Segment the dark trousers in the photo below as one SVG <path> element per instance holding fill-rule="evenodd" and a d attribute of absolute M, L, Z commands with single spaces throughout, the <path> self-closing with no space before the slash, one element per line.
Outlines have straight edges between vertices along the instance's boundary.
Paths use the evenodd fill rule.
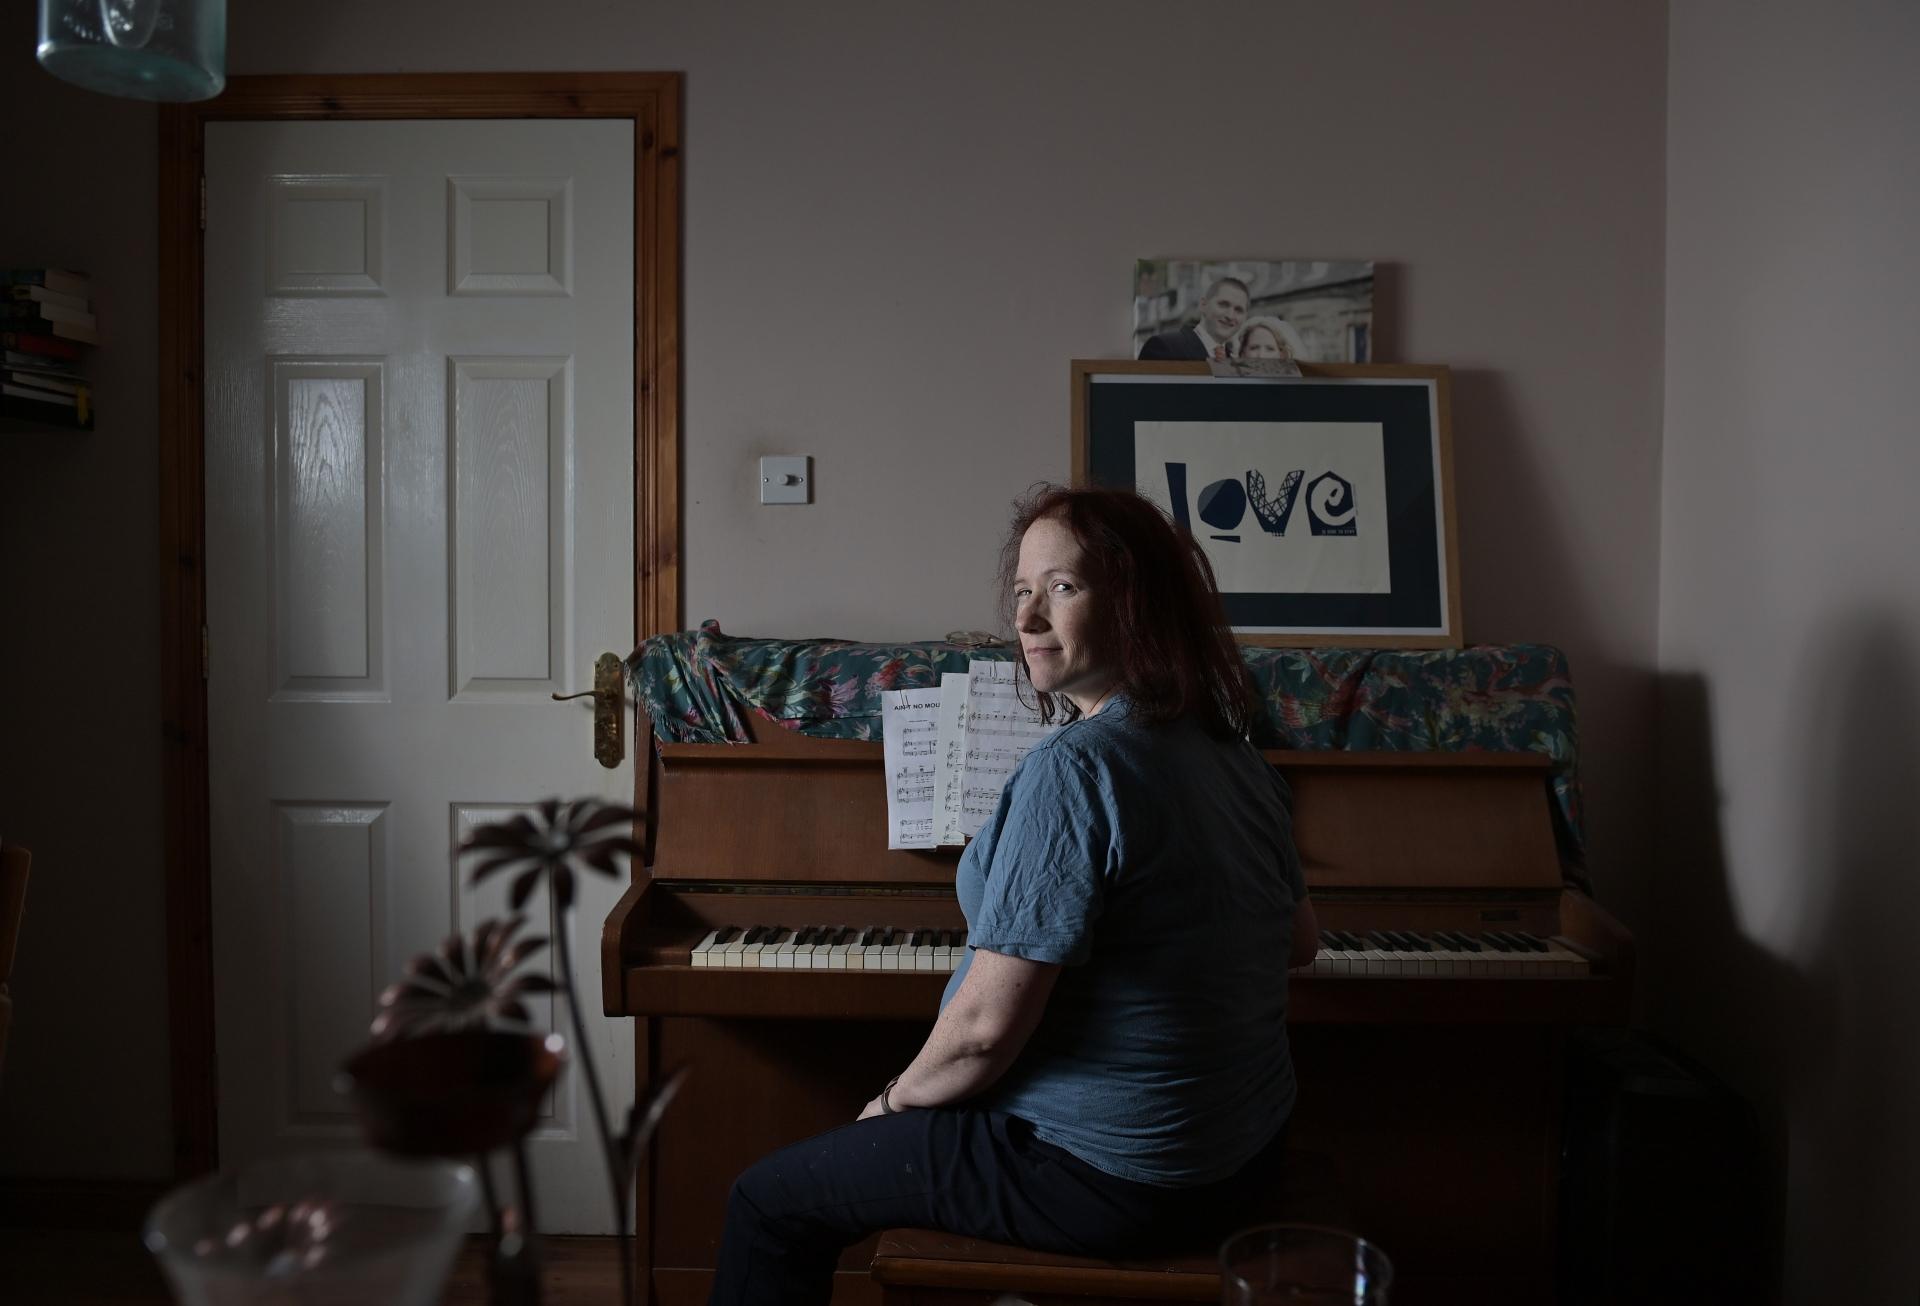
<path fill-rule="evenodd" d="M 773 1153 L 742 1173 L 730 1193 L 712 1303 L 721 1306 L 749 1303 L 825 1304 L 838 1257 L 846 1247 L 879 1230 L 900 1226 L 928 1228 L 1056 1253 L 1107 1258 L 1139 1256 L 1215 1243 L 1277 1175 L 1283 1141 L 1278 1137 L 1234 1177 L 1201 1187 L 1169 1188 L 1114 1177 L 1035 1137 L 1028 1122 L 1002 1113 L 956 1108 L 907 1111 L 846 1125 Z"/>

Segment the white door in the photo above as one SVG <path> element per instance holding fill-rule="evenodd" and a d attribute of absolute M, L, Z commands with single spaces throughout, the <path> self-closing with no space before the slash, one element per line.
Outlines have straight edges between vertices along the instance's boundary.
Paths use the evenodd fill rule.
<path fill-rule="evenodd" d="M 358 1139 L 334 1080 L 339 1063 L 366 1041 L 375 998 L 411 957 L 505 909 L 505 883 L 469 890 L 451 852 L 466 830 L 556 796 L 632 797 L 632 763 L 609 771 L 592 758 L 591 700 L 556 704 L 549 695 L 590 690 L 595 656 L 632 646 L 633 127 L 610 119 L 505 121 L 216 123 L 207 126 L 206 339 L 207 562 L 214 955 L 222 1165 Z M 533 1135 L 537 1218 L 546 1232 L 610 1232 L 613 1218 L 583 1082 L 567 1072 Z M 598 1012 L 598 930 L 620 887 L 593 876 L 576 902 L 572 949 L 587 1008 Z M 593 1016 L 590 1043 L 617 1121 L 632 1098 L 631 1024 Z M 534 1016 L 549 1027 L 565 1014 L 543 997 Z"/>

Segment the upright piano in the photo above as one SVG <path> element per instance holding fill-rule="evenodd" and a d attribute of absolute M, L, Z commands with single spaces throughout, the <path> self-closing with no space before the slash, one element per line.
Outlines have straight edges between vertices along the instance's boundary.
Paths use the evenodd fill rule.
<path fill-rule="evenodd" d="M 1565 884 L 1550 808 L 1549 759 L 1534 752 L 1273 751 L 1266 754 L 1293 787 L 1296 840 L 1323 931 L 1321 958 L 1289 979 L 1290 1036 L 1300 1091 L 1289 1142 L 1334 1157 L 1359 1231 L 1385 1248 L 1398 1267 L 1395 1303 L 1551 1301 L 1564 1038 L 1577 1026 L 1625 1023 L 1631 1003 L 1632 939 L 1592 898 Z M 733 1176 L 769 1150 L 848 1120 L 914 1055 L 932 1024 L 963 921 L 952 889 L 958 850 L 887 851 L 881 743 L 809 737 L 749 720 L 747 743 L 657 743 L 646 780 L 649 856 L 605 925 L 601 951 L 605 1010 L 637 1019 L 636 1074 L 642 1086 L 685 1064 L 693 1075 L 654 1139 L 636 1190 L 636 1291 L 662 1306 L 704 1302 L 715 1264 L 725 1199 Z M 877 1301 L 866 1275 L 872 1239 L 843 1257 L 834 1302 Z"/>

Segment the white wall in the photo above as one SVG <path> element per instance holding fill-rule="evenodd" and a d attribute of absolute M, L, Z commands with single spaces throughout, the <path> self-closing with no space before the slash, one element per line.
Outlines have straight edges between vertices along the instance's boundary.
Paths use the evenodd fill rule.
<path fill-rule="evenodd" d="M 1755 6 L 1728 0 L 1674 6 L 1670 52 L 1665 430 L 1660 619 L 1663 862 L 1656 895 L 1659 1022 L 1713 1062 L 1759 1103 L 1786 1176 L 1787 1300 L 1911 1301 L 1920 1276 L 1920 1044 L 1920 988 L 1910 967 L 1920 901 L 1920 637 L 1920 411 L 1910 387 L 1920 339 L 1920 165 L 1914 126 L 1920 122 L 1920 10 L 1902 0 Z"/>
<path fill-rule="evenodd" d="M 991 622 L 990 563 L 1011 498 L 1034 481 L 1068 474 L 1068 359 L 1124 353 L 1135 256 L 1226 255 L 1370 257 L 1380 261 L 1379 357 L 1451 365 L 1467 634 L 1477 641 L 1545 640 L 1568 649 L 1580 693 L 1595 870 L 1604 897 L 1633 923 L 1647 888 L 1657 578 L 1666 17 L 1656 0 L 1589 9 L 1513 1 L 1242 6 L 1229 23 L 1159 3 L 630 3 L 415 0 L 407 5 L 249 0 L 231 7 L 234 72 L 685 69 L 685 616 L 746 634 L 921 638 Z M 806 508 L 759 508 L 753 501 L 753 462 L 767 451 L 814 454 L 819 501 Z M 151 203 L 140 193 L 121 208 L 128 241 L 151 241 Z M 118 581 L 108 598 L 152 608 L 151 576 Z M 11 1120 L 0 1123 L 0 1164 L 12 1166 L 28 1146 Z M 158 919 L 117 921 L 157 955 Z M 130 1068 L 131 1092 L 152 1095 L 163 1072 Z M 85 177 L 89 164 L 50 150 L 55 171 Z M 96 238 L 72 255 L 102 265 Z"/>

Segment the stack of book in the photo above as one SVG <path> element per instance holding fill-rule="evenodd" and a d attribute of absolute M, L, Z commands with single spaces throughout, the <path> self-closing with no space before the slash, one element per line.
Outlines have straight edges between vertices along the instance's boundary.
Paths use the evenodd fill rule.
<path fill-rule="evenodd" d="M 0 272 L 0 346 L 4 351 L 0 376 L 0 415 L 49 425 L 91 429 L 93 422 L 90 393 L 79 366 L 83 350 L 96 342 L 95 320 L 88 307 L 89 281 L 84 275 L 55 269 L 31 268 Z"/>

